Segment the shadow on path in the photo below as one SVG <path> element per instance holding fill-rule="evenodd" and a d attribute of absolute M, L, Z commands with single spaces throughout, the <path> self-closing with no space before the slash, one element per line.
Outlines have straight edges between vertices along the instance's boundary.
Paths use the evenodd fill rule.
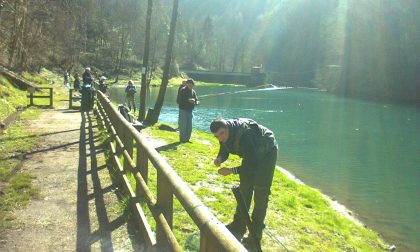
<path fill-rule="evenodd" d="M 111 217 L 110 213 L 116 211 L 108 209 L 108 201 L 106 195 L 109 193 L 114 193 L 115 185 L 109 182 L 103 182 L 99 172 L 105 169 L 107 165 L 102 165 L 98 167 L 98 160 L 97 155 L 103 152 L 102 147 L 95 145 L 95 139 L 91 114 L 87 113 L 82 113 L 82 122 L 80 127 L 78 179 L 77 206 L 77 251 L 91 251 L 93 244 L 99 242 L 101 251 L 114 251 L 114 248 L 120 246 L 115 246 L 113 238 L 113 232 L 122 226 L 127 224 L 128 216 L 124 213 L 110 221 Z M 126 240 L 131 239 L 133 235 L 129 233 L 129 237 L 121 237 Z M 95 245 L 95 250 L 98 248 Z"/>

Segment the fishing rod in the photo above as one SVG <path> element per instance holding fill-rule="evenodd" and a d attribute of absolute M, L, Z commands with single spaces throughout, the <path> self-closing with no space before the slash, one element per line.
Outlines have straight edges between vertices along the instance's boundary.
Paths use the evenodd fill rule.
<path fill-rule="evenodd" d="M 244 90 L 237 91 L 231 92 L 224 92 L 212 94 L 203 95 L 199 96 L 199 99 L 206 98 L 210 98 L 224 95 L 228 95 L 242 93 L 250 92 L 263 91 L 278 90 L 294 88 L 292 87 L 280 87 L 270 84 L 266 84 L 268 85 L 263 85 L 258 87 L 269 86 L 268 88 L 259 88 Z"/>

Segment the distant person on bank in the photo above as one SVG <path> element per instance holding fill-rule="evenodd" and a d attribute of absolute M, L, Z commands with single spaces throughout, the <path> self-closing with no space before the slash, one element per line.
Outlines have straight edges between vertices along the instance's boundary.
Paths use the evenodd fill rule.
<path fill-rule="evenodd" d="M 264 221 L 266 214 L 273 177 L 277 158 L 278 146 L 276 140 L 272 131 L 250 119 L 240 118 L 239 119 L 223 120 L 214 120 L 210 126 L 210 130 L 219 141 L 220 147 L 218 155 L 213 163 L 218 167 L 227 160 L 230 154 L 234 154 L 242 157 L 242 162 L 239 167 L 229 168 L 219 168 L 218 173 L 224 176 L 232 174 L 239 174 L 240 182 L 240 190 L 249 212 L 252 196 L 254 193 L 254 208 L 252 214 L 252 226 L 256 233 L 257 239 L 261 241 L 263 229 L 265 228 Z M 232 222 L 226 226 L 240 242 L 246 231 L 246 225 L 244 217 L 241 213 L 238 207 L 237 208 Z M 248 236 L 243 242 L 245 244 L 253 244 Z"/>
<path fill-rule="evenodd" d="M 188 79 L 185 86 L 180 89 L 178 100 L 179 110 L 179 119 L 178 123 L 179 127 L 180 142 L 185 143 L 190 141 L 192 130 L 192 122 L 193 114 L 192 112 L 195 106 L 199 104 L 199 102 L 195 91 L 193 88 L 195 84 L 194 79 Z"/>
<path fill-rule="evenodd" d="M 106 95 L 107 93 L 108 87 L 105 82 L 108 79 L 104 76 L 101 76 L 99 80 L 99 89 L 102 93 Z"/>
<path fill-rule="evenodd" d="M 70 80 L 69 81 L 70 77 L 68 72 L 67 69 L 64 73 L 64 83 L 65 87 L 69 88 L 70 86 L 69 82 Z"/>
<path fill-rule="evenodd" d="M 134 87 L 134 82 L 131 80 L 129 80 L 128 84 L 125 90 L 126 96 L 127 101 L 129 109 L 131 110 L 133 107 L 134 112 L 136 112 L 135 95 L 137 92 L 135 85 Z"/>
<path fill-rule="evenodd" d="M 80 78 L 78 73 L 75 73 L 74 76 L 74 89 L 79 90 L 80 90 Z"/>

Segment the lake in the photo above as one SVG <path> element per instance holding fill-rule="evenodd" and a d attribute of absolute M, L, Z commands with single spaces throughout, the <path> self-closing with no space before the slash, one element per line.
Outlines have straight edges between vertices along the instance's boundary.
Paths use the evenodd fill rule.
<path fill-rule="evenodd" d="M 219 87 L 199 87 L 195 88 L 201 99 L 201 104 L 194 112 L 193 127 L 207 131 L 212 119 L 221 118 L 247 117 L 253 119 L 274 131 L 279 145 L 279 154 L 278 165 L 290 171 L 307 184 L 318 189 L 355 211 L 357 218 L 382 235 L 389 242 L 397 245 L 398 251 L 420 251 L 420 170 L 420 108 L 414 106 L 378 103 L 337 96 L 316 90 L 300 89 L 273 89 L 255 91 L 242 87 L 227 86 Z M 178 110 L 175 100 L 177 87 L 168 87 L 160 121 L 177 124 Z M 124 89 L 115 87 L 110 90 L 111 99 L 121 103 L 125 102 Z M 158 88 L 151 88 L 150 95 L 152 103 L 157 95 Z M 217 95 L 203 96 L 209 94 L 221 94 Z"/>

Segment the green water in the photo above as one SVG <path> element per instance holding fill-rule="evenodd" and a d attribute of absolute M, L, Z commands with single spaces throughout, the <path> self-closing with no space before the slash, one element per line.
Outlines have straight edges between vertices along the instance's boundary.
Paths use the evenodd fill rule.
<path fill-rule="evenodd" d="M 194 111 L 194 127 L 207 131 L 211 119 L 218 118 L 249 117 L 266 126 L 275 132 L 279 145 L 279 165 L 290 171 L 307 184 L 319 189 L 354 211 L 357 217 L 380 234 L 389 242 L 397 245 L 398 251 L 420 251 L 420 182 L 420 107 L 376 103 L 341 97 L 317 91 L 300 89 L 272 90 L 230 93 L 245 89 L 241 87 L 197 87 L 197 94 L 202 95 L 215 93 L 228 92 L 224 95 L 203 97 L 200 106 Z M 178 110 L 175 102 L 176 88 L 169 88 L 160 120 L 176 124 Z M 111 92 L 111 98 L 120 102 L 124 102 L 123 88 L 113 88 Z M 151 89 L 150 96 L 153 101 L 157 94 L 157 89 Z"/>

